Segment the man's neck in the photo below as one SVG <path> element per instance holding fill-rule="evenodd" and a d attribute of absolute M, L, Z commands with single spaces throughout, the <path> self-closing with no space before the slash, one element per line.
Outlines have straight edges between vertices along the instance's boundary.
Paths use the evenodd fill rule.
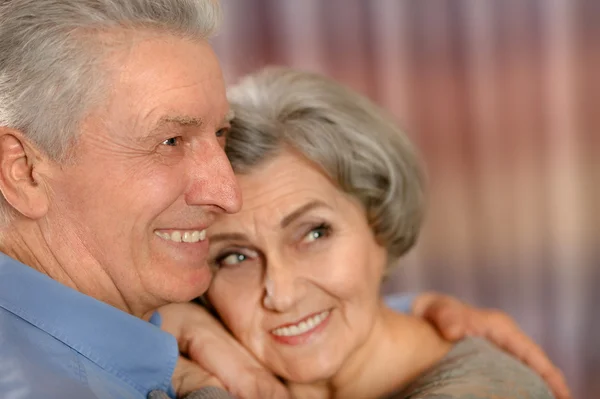
<path fill-rule="evenodd" d="M 149 309 L 136 309 L 132 308 L 101 264 L 86 250 L 85 245 L 76 234 L 70 234 L 67 229 L 60 230 L 60 234 L 55 234 L 47 230 L 36 221 L 26 220 L 20 220 L 14 222 L 2 231 L 0 245 L 0 251 L 62 284 L 126 312 L 141 317 L 149 317 L 153 312 Z"/>
<path fill-rule="evenodd" d="M 375 323 L 367 340 L 344 364 L 335 376 L 328 381 L 315 384 L 288 384 L 294 398 L 325 399 L 335 398 L 354 399 L 379 398 L 400 389 L 444 356 L 451 346 L 443 341 L 430 326 L 419 320 L 394 312 L 381 303 Z"/>

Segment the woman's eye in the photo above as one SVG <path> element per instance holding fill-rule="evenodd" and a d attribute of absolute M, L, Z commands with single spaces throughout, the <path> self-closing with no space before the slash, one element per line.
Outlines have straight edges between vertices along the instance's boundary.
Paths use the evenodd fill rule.
<path fill-rule="evenodd" d="M 241 263 L 247 259 L 246 255 L 239 253 L 232 253 L 220 259 L 218 263 L 222 264 L 223 265 L 235 265 Z"/>
<path fill-rule="evenodd" d="M 181 139 L 181 137 L 172 137 L 162 142 L 163 145 L 170 146 L 177 146 Z"/>
<path fill-rule="evenodd" d="M 308 242 L 312 242 L 322 238 L 328 235 L 330 228 L 326 225 L 320 225 L 320 226 L 311 230 L 305 237 L 305 241 Z"/>

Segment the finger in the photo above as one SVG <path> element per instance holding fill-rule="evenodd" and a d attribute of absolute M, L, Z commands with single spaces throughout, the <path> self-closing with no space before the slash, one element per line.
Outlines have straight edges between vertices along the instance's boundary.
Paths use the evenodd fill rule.
<path fill-rule="evenodd" d="M 542 349 L 524 334 L 517 332 L 513 332 L 514 337 L 507 340 L 503 347 L 507 352 L 512 353 L 524 363 L 541 376 L 545 381 L 558 399 L 569 399 L 570 395 L 568 387 L 561 371 L 556 367 L 546 355 Z"/>
<path fill-rule="evenodd" d="M 267 399 L 288 398 L 289 393 L 282 383 L 278 380 L 252 357 L 248 353 L 240 344 L 231 338 L 219 337 L 219 339 L 210 339 L 192 344 L 188 349 L 188 356 L 193 360 L 199 363 L 205 370 L 218 377 L 228 391 L 241 399 L 258 399 L 263 398 Z"/>
<path fill-rule="evenodd" d="M 570 399 L 570 393 L 562 372 L 556 367 L 553 364 L 540 347 L 533 342 L 525 334 L 514 333 L 514 338 L 509 339 L 503 346 L 506 351 L 512 353 L 542 377 L 558 399 Z"/>
<path fill-rule="evenodd" d="M 468 308 L 459 301 L 449 297 L 444 296 L 440 296 L 430 303 L 423 311 L 423 318 L 432 324 L 440 333 L 444 338 L 452 342 L 462 339 L 466 334 L 466 321 L 465 312 Z"/>
<path fill-rule="evenodd" d="M 507 352 L 518 358 L 542 377 L 558 399 L 570 399 L 571 397 L 566 381 L 562 373 L 552 362 L 538 345 L 522 331 L 516 323 L 508 316 L 501 312 L 493 312 L 488 315 L 489 321 L 489 332 L 486 337 L 495 344 Z"/>
<path fill-rule="evenodd" d="M 222 387 L 220 381 L 197 365 L 197 364 L 181 356 L 180 356 L 176 364 L 172 380 L 173 386 L 178 395 L 179 396 L 183 396 L 207 386 Z"/>
<path fill-rule="evenodd" d="M 489 333 L 489 328 L 487 318 L 484 314 L 484 312 L 481 312 L 475 309 L 471 309 L 471 313 L 466 317 L 466 334 L 470 336 L 477 336 L 486 337 Z"/>
<path fill-rule="evenodd" d="M 566 380 L 563 374 L 560 370 L 556 369 L 555 373 L 552 373 L 543 377 L 556 397 L 556 399 L 572 399 L 572 396 L 567 384 Z"/>

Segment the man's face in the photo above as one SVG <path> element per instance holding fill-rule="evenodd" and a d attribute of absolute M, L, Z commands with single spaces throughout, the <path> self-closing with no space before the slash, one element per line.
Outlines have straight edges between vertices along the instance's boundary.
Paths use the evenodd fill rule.
<path fill-rule="evenodd" d="M 49 248 L 69 248 L 70 258 L 60 260 L 77 265 L 78 278 L 93 279 L 107 291 L 116 292 L 130 312 L 135 313 L 149 304 L 190 300 L 206 291 L 210 281 L 210 272 L 206 262 L 208 246 L 204 231 L 219 212 L 238 212 L 241 205 L 239 188 L 223 149 L 228 127 L 226 117 L 229 110 L 219 63 L 209 45 L 169 36 L 154 36 L 140 39 L 113 52 L 107 61 L 111 71 L 109 100 L 84 119 L 81 135 L 74 149 L 74 162 L 55 168 L 51 174 L 52 203 L 47 219 Z"/>

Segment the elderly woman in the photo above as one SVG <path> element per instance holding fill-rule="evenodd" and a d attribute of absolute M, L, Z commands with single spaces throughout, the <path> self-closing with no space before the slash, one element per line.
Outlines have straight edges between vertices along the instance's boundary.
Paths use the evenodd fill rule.
<path fill-rule="evenodd" d="M 299 398 L 459 398 L 552 398 L 543 380 L 519 361 L 479 339 L 468 338 L 452 345 L 422 320 L 395 312 L 382 301 L 379 294 L 383 276 L 415 244 L 423 217 L 424 191 L 423 174 L 413 147 L 391 118 L 367 99 L 321 76 L 277 68 L 250 75 L 229 93 L 235 115 L 226 150 L 242 187 L 243 209 L 236 215 L 221 215 L 208 232 L 211 243 L 209 259 L 216 272 L 206 297 L 230 332 L 266 366 L 285 381 L 293 396 Z"/>

